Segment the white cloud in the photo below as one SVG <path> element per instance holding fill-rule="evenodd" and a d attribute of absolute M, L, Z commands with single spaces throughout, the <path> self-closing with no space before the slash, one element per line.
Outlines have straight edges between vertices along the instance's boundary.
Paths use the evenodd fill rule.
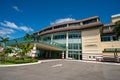
<path fill-rule="evenodd" d="M 5 22 L 0 22 L 1 25 L 4 26 L 16 29 L 19 27 L 14 23 L 7 21 L 3 21 Z"/>
<path fill-rule="evenodd" d="M 61 19 L 54 20 L 56 21 L 54 22 L 49 23 L 51 24 L 51 25 L 64 22 L 70 21 L 74 21 L 76 19 L 70 18 L 65 18 Z"/>
<path fill-rule="evenodd" d="M 0 35 L 4 35 L 11 34 L 15 32 L 13 29 L 5 28 L 1 28 L 0 31 Z"/>
<path fill-rule="evenodd" d="M 13 29 L 22 30 L 26 32 L 34 31 L 31 27 L 23 26 L 17 26 L 15 23 L 7 21 L 3 21 L 5 22 L 0 22 L 0 25 L 3 26 L 8 27 Z"/>
<path fill-rule="evenodd" d="M 34 31 L 33 30 L 31 27 L 29 28 L 25 26 L 21 26 L 20 29 L 25 31 L 26 32 Z"/>
<path fill-rule="evenodd" d="M 18 12 L 22 11 L 16 6 L 11 7 Z"/>

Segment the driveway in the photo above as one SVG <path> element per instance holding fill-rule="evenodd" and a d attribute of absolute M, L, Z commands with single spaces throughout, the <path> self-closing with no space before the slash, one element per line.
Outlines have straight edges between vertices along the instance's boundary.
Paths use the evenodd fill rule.
<path fill-rule="evenodd" d="M 74 61 L 64 60 L 60 60 L 58 61 L 44 62 L 40 64 L 30 65 L 23 66 L 11 67 L 0 67 L 0 80 L 120 80 L 120 65 L 116 65 L 102 64 L 92 63 L 82 62 Z"/>

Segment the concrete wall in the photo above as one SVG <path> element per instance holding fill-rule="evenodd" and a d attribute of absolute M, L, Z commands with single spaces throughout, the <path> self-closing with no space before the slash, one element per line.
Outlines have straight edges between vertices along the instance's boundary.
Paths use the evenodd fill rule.
<path fill-rule="evenodd" d="M 101 42 L 102 46 L 102 51 L 106 48 L 120 48 L 120 41 L 110 41 L 108 42 Z"/>
<path fill-rule="evenodd" d="M 100 31 L 100 29 L 98 28 L 94 29 L 92 29 L 84 30 L 82 32 L 82 54 L 83 60 L 96 60 L 96 56 L 97 57 L 102 55 L 101 44 Z"/>
<path fill-rule="evenodd" d="M 112 23 L 114 23 L 120 20 L 120 15 L 119 17 L 113 18 L 111 20 Z"/>
<path fill-rule="evenodd" d="M 101 42 L 102 46 L 102 50 L 103 52 L 105 48 L 120 48 L 120 41 L 111 41 L 107 42 Z M 105 57 L 114 57 L 114 52 L 106 52 L 108 53 L 104 52 L 103 55 Z M 119 51 L 118 56 L 120 56 L 120 52 Z"/>
<path fill-rule="evenodd" d="M 104 54 L 103 52 L 103 57 L 114 57 L 114 52 L 105 52 Z M 120 52 L 117 53 L 120 58 Z"/>

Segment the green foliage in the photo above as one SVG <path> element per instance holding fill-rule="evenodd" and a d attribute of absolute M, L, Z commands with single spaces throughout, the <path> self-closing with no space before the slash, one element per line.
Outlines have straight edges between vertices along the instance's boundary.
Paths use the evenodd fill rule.
<path fill-rule="evenodd" d="M 24 40 L 28 42 L 29 43 L 33 36 L 28 33 L 26 33 L 25 37 L 24 35 Z"/>
<path fill-rule="evenodd" d="M 22 50 L 21 54 L 20 52 L 21 56 L 25 56 L 33 47 L 33 44 L 32 46 L 29 42 L 28 44 L 22 44 L 18 47 L 20 47 L 21 50 L 22 48 Z"/>
<path fill-rule="evenodd" d="M 24 60 L 20 58 L 7 57 L 4 63 L 5 65 L 5 63 L 14 64 L 18 64 L 27 63 L 38 62 L 38 60 L 37 59 L 29 58 L 25 58 Z"/>
<path fill-rule="evenodd" d="M 117 37 L 117 39 L 120 35 L 120 20 L 115 23 L 116 25 L 116 26 L 113 31 L 114 33 Z"/>
<path fill-rule="evenodd" d="M 8 37 L 4 37 L 0 36 L 0 42 L 4 43 L 4 46 L 2 47 L 6 48 L 6 42 L 10 39 Z"/>
<path fill-rule="evenodd" d="M 5 62 L 5 58 L 9 56 L 7 55 L 12 52 L 12 48 L 6 48 L 1 52 L 0 53 L 0 59 L 2 62 L 3 64 Z"/>

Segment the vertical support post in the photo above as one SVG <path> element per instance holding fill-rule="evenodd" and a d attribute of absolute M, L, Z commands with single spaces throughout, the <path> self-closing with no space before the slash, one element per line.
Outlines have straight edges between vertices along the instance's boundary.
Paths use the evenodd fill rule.
<path fill-rule="evenodd" d="M 66 59 L 68 59 L 68 32 L 66 32 Z"/>
<path fill-rule="evenodd" d="M 53 41 L 53 34 L 51 34 L 51 41 Z"/>
<path fill-rule="evenodd" d="M 64 51 L 62 51 L 62 59 L 64 59 Z"/>

